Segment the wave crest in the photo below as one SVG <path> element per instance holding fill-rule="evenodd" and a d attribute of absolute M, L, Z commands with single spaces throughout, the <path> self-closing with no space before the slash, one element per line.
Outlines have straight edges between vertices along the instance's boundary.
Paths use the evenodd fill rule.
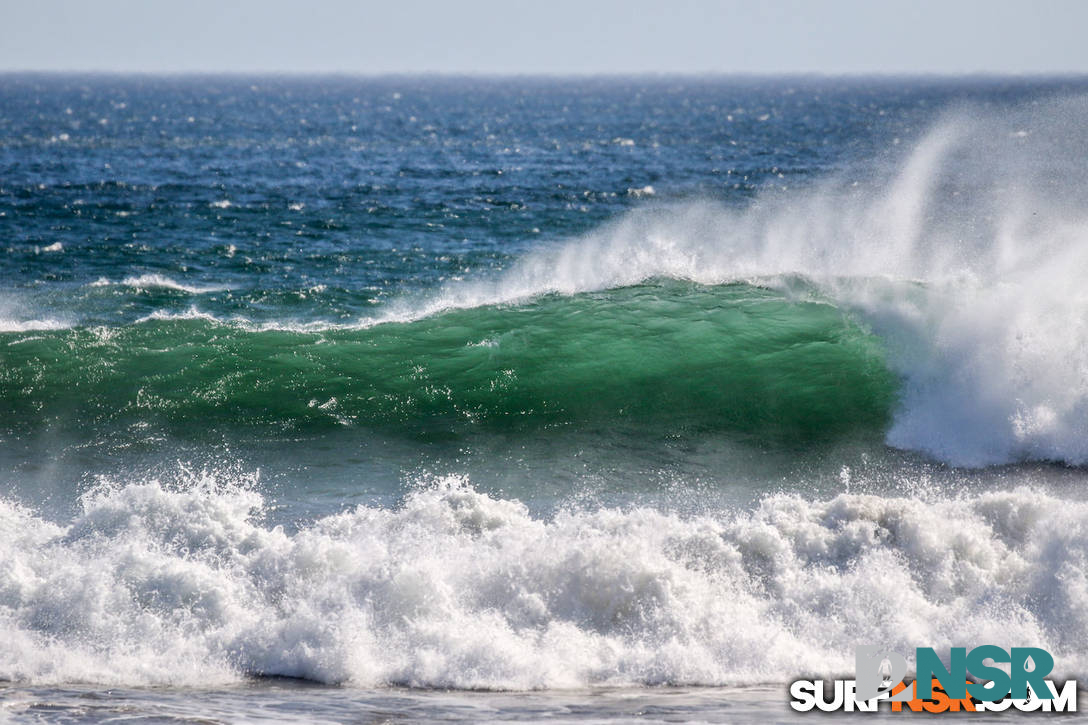
<path fill-rule="evenodd" d="M 809 297 L 812 287 L 793 284 L 800 276 L 816 284 L 822 296 L 867 325 L 885 341 L 889 365 L 904 381 L 901 401 L 886 440 L 892 445 L 921 452 L 954 465 L 975 466 L 1030 460 L 1053 460 L 1078 465 L 1088 464 L 1088 301 L 1082 278 L 1088 266 L 1088 167 L 1082 163 L 1087 140 L 1088 98 L 1066 98 L 997 116 L 973 107 L 947 115 L 905 157 L 875 161 L 869 168 L 854 168 L 812 189 L 768 192 L 744 208 L 702 203 L 643 208 L 588 236 L 533 252 L 495 280 L 452 285 L 425 303 L 412 302 L 390 312 L 389 319 L 409 319 L 447 309 L 517 301 L 548 293 L 573 294 L 625 287 L 658 277 L 713 285 L 749 281 Z"/>

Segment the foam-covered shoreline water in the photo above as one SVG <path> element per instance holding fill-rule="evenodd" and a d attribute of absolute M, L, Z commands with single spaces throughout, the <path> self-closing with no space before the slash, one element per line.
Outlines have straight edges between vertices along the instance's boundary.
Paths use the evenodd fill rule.
<path fill-rule="evenodd" d="M 787 494 L 766 497 L 752 510 L 681 516 L 641 507 L 562 510 L 553 517 L 533 517 L 521 503 L 483 495 L 456 477 L 415 491 L 396 509 L 360 507 L 320 519 L 293 534 L 261 524 L 262 496 L 203 477 L 182 490 L 151 481 L 105 485 L 85 495 L 83 512 L 64 524 L 51 523 L 7 502 L 0 509 L 2 649 L 0 678 L 28 684 L 79 682 L 207 687 L 257 673 L 355 685 L 509 689 L 574 688 L 592 685 L 721 685 L 787 681 L 803 673 L 850 672 L 856 642 L 879 642 L 904 653 L 923 641 L 942 651 L 966 643 L 1032 644 L 1052 651 L 1064 676 L 1085 676 L 1088 590 L 1088 507 L 1029 488 L 933 499 L 847 494 L 818 502 Z"/>

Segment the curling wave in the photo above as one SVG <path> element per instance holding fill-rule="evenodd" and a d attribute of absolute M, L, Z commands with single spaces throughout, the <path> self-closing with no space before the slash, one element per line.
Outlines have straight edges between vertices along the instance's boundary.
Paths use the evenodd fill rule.
<path fill-rule="evenodd" d="M 886 441 L 955 465 L 973 466 L 1042 459 L 1078 465 L 1088 464 L 1088 297 L 1082 277 L 1088 266 L 1088 167 L 1081 163 L 1088 98 L 1047 101 L 997 118 L 971 108 L 947 115 L 904 158 L 878 159 L 867 169 L 856 168 L 813 189 L 768 191 L 744 208 L 710 204 L 651 207 L 637 211 L 587 237 L 531 253 L 498 279 L 449 286 L 424 304 L 412 303 L 388 313 L 399 320 L 442 310 L 520 300 L 547 293 L 572 294 L 634 285 L 658 277 L 715 285 L 753 280 L 791 294 L 800 274 L 839 308 L 882 338 L 890 369 L 904 382 Z"/>
<path fill-rule="evenodd" d="M 662 281 L 595 294 L 542 297 L 523 304 L 448 311 L 415 321 L 312 333 L 246 329 L 200 314 L 148 320 L 130 326 L 42 332 L 5 341 L 6 370 L 0 378 L 0 398 L 12 413 L 5 423 L 15 430 L 70 430 L 87 435 L 107 427 L 142 423 L 182 431 L 196 422 L 248 429 L 301 430 L 346 426 L 375 427 L 415 435 L 463 435 L 479 428 L 536 431 L 546 426 L 627 426 L 659 433 L 697 430 L 730 431 L 769 440 L 806 441 L 857 432 L 881 435 L 895 400 L 896 378 L 886 369 L 879 342 L 827 302 L 789 300 L 779 292 L 748 285 L 705 286 Z"/>

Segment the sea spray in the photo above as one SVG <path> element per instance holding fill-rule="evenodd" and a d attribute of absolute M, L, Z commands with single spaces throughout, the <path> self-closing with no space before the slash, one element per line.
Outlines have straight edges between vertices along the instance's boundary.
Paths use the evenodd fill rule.
<path fill-rule="evenodd" d="M 1028 460 L 1054 460 L 1078 465 L 1088 461 L 1088 303 L 1082 277 L 1088 266 L 1088 210 L 1083 206 L 1088 174 L 1075 152 L 1085 146 L 1087 99 L 1070 97 L 999 115 L 968 106 L 946 114 L 907 156 L 848 171 L 808 190 L 769 191 L 745 208 L 705 203 L 642 208 L 586 237 L 533 252 L 494 281 L 454 284 L 424 304 L 393 311 L 390 319 L 404 319 L 445 309 L 517 301 L 548 293 L 573 294 L 624 287 L 661 277 L 714 285 L 744 281 L 813 297 L 832 303 L 877 333 L 890 353 L 889 366 L 906 381 L 887 442 L 954 464 L 973 466 Z"/>

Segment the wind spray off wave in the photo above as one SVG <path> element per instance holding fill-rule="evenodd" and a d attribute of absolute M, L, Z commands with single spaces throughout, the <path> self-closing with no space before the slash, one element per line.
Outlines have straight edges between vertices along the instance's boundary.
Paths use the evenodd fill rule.
<path fill-rule="evenodd" d="M 952 464 L 974 466 L 1030 459 L 1088 463 L 1088 296 L 1083 279 L 1088 267 L 1088 171 L 1076 154 L 1088 144 L 1088 101 L 1081 98 L 1049 102 L 997 117 L 974 108 L 947 115 L 907 156 L 879 159 L 867 168 L 856 168 L 809 191 L 771 190 L 743 209 L 703 203 L 642 209 L 590 236 L 532 254 L 495 282 L 452 286 L 422 308 L 423 312 L 520 300 L 548 293 L 571 294 L 622 287 L 664 277 L 712 285 L 743 282 L 775 288 L 800 301 L 827 301 L 877 335 L 886 349 L 890 368 L 903 380 L 887 440 L 891 445 L 919 451 Z M 399 314 L 420 314 L 414 306 Z"/>

